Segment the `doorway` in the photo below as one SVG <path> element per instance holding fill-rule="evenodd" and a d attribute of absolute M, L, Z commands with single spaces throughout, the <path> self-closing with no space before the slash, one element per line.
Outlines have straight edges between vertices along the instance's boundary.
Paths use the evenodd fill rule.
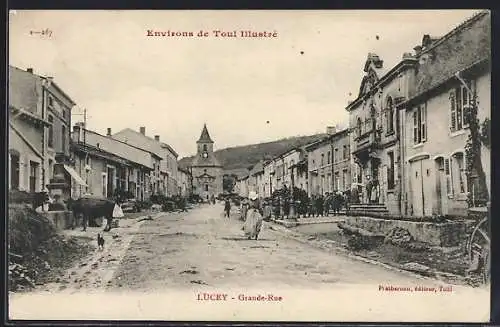
<path fill-rule="evenodd" d="M 18 190 L 19 188 L 19 182 L 20 180 L 19 175 L 20 171 L 19 164 L 19 155 L 17 155 L 11 154 L 10 171 L 10 188 L 13 190 Z"/>
<path fill-rule="evenodd" d="M 36 192 L 37 184 L 38 173 L 39 163 L 31 161 L 30 160 L 30 165 L 29 184 L 29 189 L 30 193 L 34 193 Z"/>
<path fill-rule="evenodd" d="M 431 179 L 431 168 L 427 157 L 410 163 L 411 171 L 410 177 L 411 179 L 412 203 L 413 215 L 421 217 L 432 215 L 432 197 L 434 185 Z"/>
<path fill-rule="evenodd" d="M 444 157 L 439 157 L 435 159 L 435 168 L 436 174 L 435 178 L 436 202 L 436 208 L 437 214 L 444 215 L 448 214 L 447 210 L 448 206 L 447 202 L 448 200 L 446 186 L 445 160 Z"/>
<path fill-rule="evenodd" d="M 111 167 L 107 167 L 107 191 L 105 197 L 110 198 L 113 196 L 113 191 L 114 179 L 113 177 L 115 173 L 115 169 Z"/>

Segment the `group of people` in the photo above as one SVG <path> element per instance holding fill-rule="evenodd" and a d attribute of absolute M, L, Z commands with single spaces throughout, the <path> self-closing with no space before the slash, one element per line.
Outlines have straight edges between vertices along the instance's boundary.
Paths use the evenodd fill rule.
<path fill-rule="evenodd" d="M 263 215 L 262 208 L 258 200 L 258 196 L 256 192 L 250 192 L 248 199 L 244 199 L 241 204 L 240 219 L 244 221 L 242 228 L 244 234 L 247 239 L 253 239 L 257 240 L 262 227 L 263 219 Z M 226 198 L 224 205 L 224 215 L 226 218 L 230 218 L 231 206 L 230 198 Z"/>
<path fill-rule="evenodd" d="M 299 217 L 312 217 L 327 216 L 332 212 L 335 214 L 340 214 L 341 209 L 349 210 L 350 196 L 350 190 L 343 192 L 338 191 L 330 193 L 328 192 L 323 195 L 313 195 L 309 197 L 306 195 L 295 201 L 295 214 Z M 268 199 L 264 200 L 264 216 L 269 218 L 272 214 L 276 218 L 281 217 L 281 218 L 290 216 L 290 209 L 291 201 L 290 197 L 277 197 L 272 200 Z"/>

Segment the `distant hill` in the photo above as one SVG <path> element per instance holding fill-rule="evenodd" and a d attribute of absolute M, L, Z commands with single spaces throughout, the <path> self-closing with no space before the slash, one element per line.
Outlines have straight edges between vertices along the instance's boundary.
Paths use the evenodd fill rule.
<path fill-rule="evenodd" d="M 248 172 L 248 168 L 252 166 L 264 158 L 272 158 L 295 147 L 299 147 L 313 142 L 326 136 L 326 134 L 315 134 L 317 135 L 291 137 L 271 142 L 240 146 L 227 148 L 215 151 L 215 155 L 224 167 L 224 174 L 233 174 L 240 176 Z M 182 158 L 179 162 L 179 166 L 185 168 L 190 164 L 194 156 Z"/>

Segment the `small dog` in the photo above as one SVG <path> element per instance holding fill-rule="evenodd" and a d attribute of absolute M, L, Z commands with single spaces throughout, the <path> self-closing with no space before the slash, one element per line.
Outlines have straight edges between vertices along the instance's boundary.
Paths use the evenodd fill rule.
<path fill-rule="evenodd" d="M 103 237 L 102 237 L 100 233 L 98 233 L 97 238 L 98 248 L 101 250 L 105 249 L 104 248 L 105 241 Z"/>

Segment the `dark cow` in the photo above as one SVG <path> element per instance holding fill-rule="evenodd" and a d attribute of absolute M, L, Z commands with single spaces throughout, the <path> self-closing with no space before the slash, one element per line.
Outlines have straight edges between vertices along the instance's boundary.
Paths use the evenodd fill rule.
<path fill-rule="evenodd" d="M 82 217 L 82 227 L 84 232 L 87 228 L 87 224 L 94 226 L 96 226 L 95 219 L 103 216 L 106 220 L 106 226 L 104 231 L 109 231 L 111 227 L 113 212 L 115 206 L 115 202 L 107 199 L 91 198 L 81 198 L 77 200 L 69 199 L 67 205 L 69 210 L 73 212 L 75 219 Z"/>

